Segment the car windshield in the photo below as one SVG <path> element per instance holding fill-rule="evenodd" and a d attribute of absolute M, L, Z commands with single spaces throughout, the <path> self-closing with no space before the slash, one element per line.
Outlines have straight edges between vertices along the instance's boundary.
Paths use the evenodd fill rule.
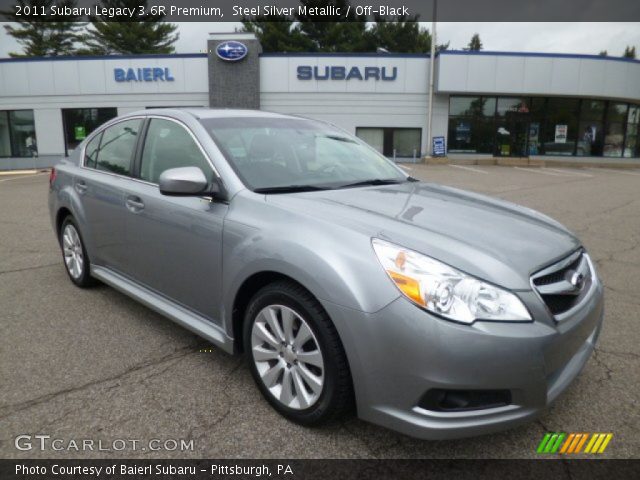
<path fill-rule="evenodd" d="M 338 129 L 319 122 L 303 119 L 255 117 L 201 119 L 202 123 L 244 183 L 253 191 L 268 193 L 284 193 L 292 191 L 305 191 L 407 182 L 409 178 L 390 161 L 362 142 Z"/>

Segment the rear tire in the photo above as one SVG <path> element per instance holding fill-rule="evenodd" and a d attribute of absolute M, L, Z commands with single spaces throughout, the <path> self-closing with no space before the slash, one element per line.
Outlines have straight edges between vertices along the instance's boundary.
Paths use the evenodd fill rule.
<path fill-rule="evenodd" d="M 337 332 L 330 319 L 317 300 L 306 290 L 293 282 L 279 281 L 263 288 L 256 293 L 250 302 L 245 315 L 243 333 L 244 347 L 249 368 L 255 381 L 266 400 L 283 416 L 299 424 L 310 426 L 326 423 L 345 414 L 353 406 L 353 394 L 351 377 L 345 353 Z"/>
<path fill-rule="evenodd" d="M 61 248 L 64 266 L 72 282 L 77 286 L 81 288 L 86 288 L 95 285 L 96 281 L 90 276 L 90 263 L 82 237 L 75 221 L 70 214 L 64 220 L 60 229 L 60 236 L 59 240 Z"/>

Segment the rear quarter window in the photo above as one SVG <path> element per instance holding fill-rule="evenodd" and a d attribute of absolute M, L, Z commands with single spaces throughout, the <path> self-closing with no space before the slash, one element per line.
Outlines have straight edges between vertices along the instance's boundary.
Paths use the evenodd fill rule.
<path fill-rule="evenodd" d="M 98 155 L 102 133 L 100 133 L 89 141 L 85 149 L 84 165 L 89 168 L 96 168 Z"/>

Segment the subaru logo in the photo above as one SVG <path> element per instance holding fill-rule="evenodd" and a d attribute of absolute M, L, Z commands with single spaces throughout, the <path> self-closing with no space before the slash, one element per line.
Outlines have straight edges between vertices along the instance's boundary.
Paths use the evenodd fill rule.
<path fill-rule="evenodd" d="M 248 48 L 243 43 L 235 41 L 227 41 L 219 44 L 216 48 L 216 53 L 219 58 L 226 61 L 238 61 L 243 59 L 248 53 Z"/>
<path fill-rule="evenodd" d="M 573 272 L 570 277 L 570 282 L 572 286 L 579 290 L 582 288 L 584 280 L 584 275 L 581 273 L 577 272 Z"/>

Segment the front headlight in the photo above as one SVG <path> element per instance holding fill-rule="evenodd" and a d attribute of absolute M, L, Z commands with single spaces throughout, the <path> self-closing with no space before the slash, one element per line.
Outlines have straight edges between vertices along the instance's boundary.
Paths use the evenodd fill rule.
<path fill-rule="evenodd" d="M 374 238 L 372 242 L 373 248 L 380 262 L 390 278 L 401 292 L 413 302 L 431 312 L 451 320 L 469 324 L 477 320 L 508 321 L 530 321 L 531 317 L 520 299 L 510 292 L 472 277 L 436 260 L 411 250 Z"/>

